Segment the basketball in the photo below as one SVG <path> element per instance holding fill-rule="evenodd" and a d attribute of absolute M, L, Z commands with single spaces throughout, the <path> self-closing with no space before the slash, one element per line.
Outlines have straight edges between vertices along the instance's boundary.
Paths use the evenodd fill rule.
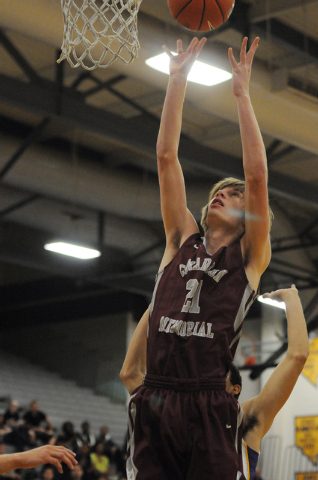
<path fill-rule="evenodd" d="M 231 14 L 234 7 L 235 0 L 168 0 L 168 6 L 172 16 L 176 19 L 179 24 L 188 29 L 195 31 L 208 31 L 217 28 L 227 20 Z"/>

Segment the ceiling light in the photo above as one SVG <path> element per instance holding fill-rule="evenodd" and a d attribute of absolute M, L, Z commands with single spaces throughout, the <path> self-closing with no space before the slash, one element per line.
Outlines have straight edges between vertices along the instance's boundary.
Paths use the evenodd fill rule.
<path fill-rule="evenodd" d="M 232 78 L 232 74 L 226 71 L 199 61 L 195 61 L 193 66 L 188 76 L 188 80 L 197 83 L 204 85 L 209 86 L 215 85 L 226 81 Z M 168 55 L 165 52 L 156 56 L 147 59 L 145 63 L 149 66 L 165 74 L 169 74 L 169 64 L 170 60 Z M 174 55 L 176 54 L 172 52 Z"/>
<path fill-rule="evenodd" d="M 281 302 L 268 298 L 263 298 L 262 296 L 258 296 L 257 299 L 262 303 L 270 305 L 281 309 L 286 310 L 285 302 Z"/>
<path fill-rule="evenodd" d="M 43 247 L 47 250 L 81 259 L 90 259 L 98 257 L 101 255 L 101 252 L 93 249 L 79 246 L 62 242 L 56 242 L 47 244 Z"/>

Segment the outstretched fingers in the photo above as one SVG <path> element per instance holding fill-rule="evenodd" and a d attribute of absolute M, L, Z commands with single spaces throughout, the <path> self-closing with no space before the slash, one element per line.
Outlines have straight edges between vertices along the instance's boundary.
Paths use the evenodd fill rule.
<path fill-rule="evenodd" d="M 245 61 L 246 57 L 246 53 L 247 47 L 248 37 L 244 37 L 241 48 L 240 55 L 240 60 L 243 64 Z"/>
<path fill-rule="evenodd" d="M 256 51 L 257 50 L 260 38 L 258 37 L 256 37 L 253 42 L 246 56 L 247 59 L 250 65 L 251 65 Z"/>
<path fill-rule="evenodd" d="M 279 289 L 281 290 L 270 291 L 272 292 L 267 292 L 262 295 L 263 298 L 272 299 L 276 299 L 278 300 L 283 289 Z"/>
<path fill-rule="evenodd" d="M 63 462 L 71 469 L 73 469 L 76 464 L 78 463 L 75 458 L 75 453 L 70 450 L 65 448 L 66 447 L 56 447 L 49 453 L 49 458 L 47 462 L 48 463 L 54 464 L 60 473 L 64 472 L 63 471 L 62 466 L 62 462 Z"/>
<path fill-rule="evenodd" d="M 197 57 L 198 56 L 207 40 L 207 39 L 208 38 L 204 37 L 200 40 L 199 41 L 197 37 L 194 37 L 191 42 L 189 46 L 189 48 L 193 54 Z"/>
<path fill-rule="evenodd" d="M 173 55 L 169 48 L 165 45 L 162 46 L 162 47 L 166 54 L 171 58 L 173 57 Z"/>
<path fill-rule="evenodd" d="M 290 288 L 281 289 L 274 291 L 265 293 L 261 296 L 264 298 L 272 299 L 280 301 L 284 301 L 283 298 L 286 293 L 290 291 L 296 292 L 297 293 L 298 291 L 295 285 L 296 284 L 292 284 Z"/>
<path fill-rule="evenodd" d="M 251 65 L 256 51 L 257 50 L 260 38 L 258 37 L 255 38 L 247 53 L 247 47 L 248 37 L 244 37 L 241 48 L 240 55 L 240 64 L 244 65 L 245 64 L 247 63 Z M 228 51 L 228 54 L 229 58 L 232 68 L 234 68 L 238 66 L 238 64 L 235 59 L 232 48 L 230 47 Z"/>
<path fill-rule="evenodd" d="M 178 55 L 183 53 L 183 48 L 182 41 L 183 40 L 179 39 L 177 41 L 177 53 Z"/>
<path fill-rule="evenodd" d="M 229 60 L 233 69 L 236 67 L 237 67 L 237 63 L 234 56 L 232 48 L 230 47 L 228 51 Z"/>
<path fill-rule="evenodd" d="M 183 47 L 182 40 L 177 40 L 177 55 L 173 54 L 167 46 L 163 45 L 163 49 L 168 56 L 180 65 L 184 64 L 190 65 L 196 58 L 198 56 L 207 40 L 205 37 L 200 40 L 196 37 L 194 37 L 189 45 L 185 51 L 183 51 Z"/>

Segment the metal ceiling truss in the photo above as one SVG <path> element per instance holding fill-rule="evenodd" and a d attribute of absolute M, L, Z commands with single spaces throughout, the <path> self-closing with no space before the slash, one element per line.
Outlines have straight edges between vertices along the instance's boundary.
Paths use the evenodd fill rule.
<path fill-rule="evenodd" d="M 56 120 L 69 126 L 97 133 L 133 149 L 137 149 L 147 156 L 155 159 L 155 147 L 157 139 L 158 125 L 158 120 L 150 117 L 148 112 L 132 119 L 126 119 L 114 114 L 85 104 L 82 95 L 72 89 L 64 87 L 62 92 L 57 92 L 55 83 L 46 80 L 39 84 L 27 83 L 0 74 L 0 101 L 6 104 L 14 105 L 52 120 Z M 212 176 L 235 176 L 243 179 L 243 170 L 236 157 L 231 156 L 201 145 L 193 140 L 183 136 L 179 151 L 180 161 Z M 298 203 L 303 202 L 318 210 L 318 192 L 315 187 L 294 178 L 271 171 L 269 179 L 269 190 L 278 197 L 287 198 Z"/>
<path fill-rule="evenodd" d="M 2 181 L 5 176 L 28 148 L 35 143 L 40 140 L 42 132 L 51 120 L 47 117 L 40 122 L 40 124 L 33 129 L 24 141 L 23 143 L 13 155 L 10 159 L 9 158 L 0 172 L 0 181 Z"/>
<path fill-rule="evenodd" d="M 237 0 L 233 11 L 226 23 L 219 28 L 207 33 L 205 31 L 205 36 L 213 36 L 217 37 L 221 32 L 227 29 L 234 29 L 240 32 L 244 36 L 251 37 L 251 34 L 259 36 L 285 49 L 291 54 L 286 65 L 285 65 L 289 73 L 286 78 L 286 87 L 287 84 L 316 97 L 318 96 L 318 89 L 312 86 L 309 86 L 292 77 L 292 69 L 311 64 L 318 65 L 318 42 L 309 36 L 305 35 L 276 19 L 275 16 L 283 12 L 300 5 L 299 1 L 294 0 L 286 6 L 286 2 L 281 1 L 268 4 L 258 2 L 254 5 Z M 271 61 L 273 67 L 281 70 L 284 66 L 283 59 L 279 58 L 275 64 L 275 57 Z M 314 0 L 301 2 L 302 7 L 306 4 L 315 3 Z"/>

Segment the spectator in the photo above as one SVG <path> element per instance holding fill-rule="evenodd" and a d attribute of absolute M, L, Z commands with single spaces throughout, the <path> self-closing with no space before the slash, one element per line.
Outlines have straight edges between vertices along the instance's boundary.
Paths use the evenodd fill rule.
<path fill-rule="evenodd" d="M 81 447 L 79 452 L 77 455 L 77 460 L 83 471 L 83 480 L 88 480 L 90 476 L 91 468 L 91 463 L 90 452 L 91 454 L 90 446 L 86 443 L 84 443 Z"/>
<path fill-rule="evenodd" d="M 93 478 L 97 480 L 100 476 L 102 474 L 107 474 L 109 467 L 109 459 L 104 453 L 104 446 L 102 442 L 100 442 L 95 445 L 95 452 L 94 452 L 90 454 L 91 462 L 91 470 L 93 474 Z"/>
<path fill-rule="evenodd" d="M 82 444 L 86 443 L 87 444 L 91 447 L 95 445 L 96 441 L 95 435 L 90 431 L 90 425 L 88 421 L 84 421 L 81 425 L 81 433 L 79 434 L 80 440 Z"/>
<path fill-rule="evenodd" d="M 41 480 L 53 480 L 55 476 L 55 470 L 52 466 L 48 465 L 45 465 L 41 473 Z"/>
<path fill-rule="evenodd" d="M 81 465 L 77 464 L 79 465 L 74 466 L 73 470 L 70 471 L 70 476 L 71 480 L 82 480 L 84 473 L 82 468 Z"/>
<path fill-rule="evenodd" d="M 55 442 L 55 439 L 53 435 L 53 428 L 50 420 L 45 413 L 39 410 L 39 403 L 35 400 L 30 403 L 30 408 L 25 414 L 23 418 L 31 436 L 33 433 L 32 440 L 40 440 L 44 444 L 50 443 L 51 444 Z M 45 426 L 42 425 L 45 423 Z"/>
<path fill-rule="evenodd" d="M 109 432 L 108 427 L 102 426 L 100 430 L 100 434 L 97 439 L 97 442 L 102 442 L 104 447 L 104 454 L 109 458 L 111 462 L 115 464 L 117 472 L 124 476 L 126 475 L 125 456 L 120 449 L 113 440 Z"/>
<path fill-rule="evenodd" d="M 96 444 L 98 443 L 102 443 L 104 448 L 104 451 L 107 456 L 110 456 L 116 445 L 113 441 L 109 432 L 109 431 L 108 427 L 104 426 L 103 425 L 100 429 L 100 433 L 96 440 Z"/>
<path fill-rule="evenodd" d="M 12 400 L 9 404 L 8 408 L 5 412 L 3 417 L 4 423 L 4 428 L 8 431 L 3 438 L 5 443 L 14 446 L 17 452 L 23 451 L 25 446 L 33 446 L 34 442 L 32 441 L 33 437 L 29 435 L 28 429 L 24 422 L 21 418 L 18 410 L 19 406 L 18 402 L 16 400 Z"/>
<path fill-rule="evenodd" d="M 20 418 L 19 409 L 19 405 L 17 401 L 15 400 L 11 400 L 7 409 L 4 414 L 4 422 L 8 425 L 12 427 L 15 426 L 19 426 L 24 424 L 24 421 Z"/>
<path fill-rule="evenodd" d="M 6 425 L 3 414 L 0 414 L 0 436 L 1 440 L 4 440 L 4 437 L 12 431 L 12 429 L 10 426 Z"/>
<path fill-rule="evenodd" d="M 59 436 L 57 437 L 56 444 L 68 448 L 74 452 L 75 452 L 76 454 L 79 449 L 79 447 L 78 443 L 79 437 L 75 430 L 74 431 L 74 426 L 72 422 L 68 421 L 65 421 L 62 426 L 62 430 Z"/>

